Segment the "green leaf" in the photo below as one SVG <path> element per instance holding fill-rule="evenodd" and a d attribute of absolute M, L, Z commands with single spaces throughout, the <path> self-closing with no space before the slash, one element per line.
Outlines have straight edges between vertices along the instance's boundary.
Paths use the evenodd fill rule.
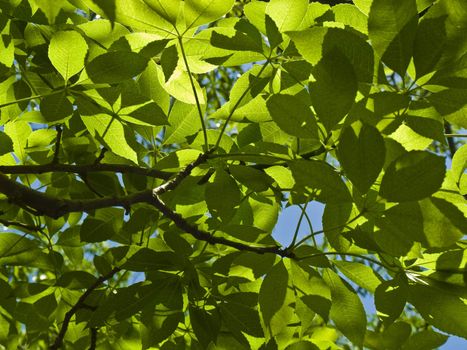
<path fill-rule="evenodd" d="M 15 265 L 23 263 L 27 261 L 34 260 L 35 256 L 39 247 L 37 242 L 29 239 L 22 235 L 6 232 L 2 232 L 0 235 L 0 263 L 5 264 L 10 264 Z"/>
<path fill-rule="evenodd" d="M 332 7 L 336 22 L 339 22 L 351 27 L 362 33 L 367 34 L 368 32 L 368 26 L 367 24 L 368 20 L 367 16 L 356 7 L 355 5 L 342 3 L 336 5 Z"/>
<path fill-rule="evenodd" d="M 30 125 L 26 121 L 20 120 L 14 120 L 16 121 L 11 121 L 7 123 L 4 127 L 4 131 L 7 136 L 9 136 L 13 143 L 13 149 L 16 156 L 19 160 L 24 161 L 26 156 L 25 148 L 27 144 L 27 140 L 32 131 Z"/>
<path fill-rule="evenodd" d="M 87 74 L 94 83 L 116 83 L 131 79 L 145 70 L 147 63 L 147 59 L 137 53 L 124 51 L 115 51 L 113 52 L 109 52 L 96 57 L 86 65 Z"/>
<path fill-rule="evenodd" d="M 438 112 L 448 121 L 462 128 L 467 128 L 467 101 L 467 89 L 447 89 L 436 93 L 432 94 L 428 97 L 429 102 L 431 102 Z"/>
<path fill-rule="evenodd" d="M 42 114 L 46 121 L 50 124 L 60 123 L 70 118 L 73 112 L 73 105 L 68 99 L 65 92 L 55 94 L 44 97 L 41 101 L 40 106 L 40 110 Z"/>
<path fill-rule="evenodd" d="M 230 91 L 229 100 L 229 110 L 236 109 L 245 105 L 261 93 L 270 80 L 271 78 L 271 69 L 265 68 L 259 65 L 255 65 L 247 72 L 242 75 L 235 83 Z"/>
<path fill-rule="evenodd" d="M 146 272 L 150 271 L 165 270 L 172 271 L 180 269 L 184 262 L 183 258 L 171 251 L 167 251 L 157 252 L 151 249 L 147 248 L 141 248 L 126 261 L 122 266 L 122 268 L 127 270 L 134 271 Z"/>
<path fill-rule="evenodd" d="M 374 70 L 374 53 L 370 45 L 363 39 L 357 35 L 349 31 L 338 28 L 329 28 L 316 26 L 305 30 L 287 33 L 294 43 L 302 57 L 314 66 L 325 56 L 337 50 L 341 52 L 348 60 L 351 64 L 359 82 L 372 82 Z"/>
<path fill-rule="evenodd" d="M 149 126 L 168 125 L 167 117 L 159 105 L 154 102 L 150 102 L 145 104 L 136 106 L 132 106 L 123 108 L 119 111 L 119 115 L 121 119 L 134 124 L 138 125 Z"/>
<path fill-rule="evenodd" d="M 36 4 L 46 16 L 50 24 L 54 24 L 57 16 L 66 2 L 67 1 L 61 0 L 33 0 Z"/>
<path fill-rule="evenodd" d="M 215 47 L 233 51 L 249 51 L 262 53 L 263 51 L 262 45 L 261 41 L 255 40 L 256 38 L 250 36 L 246 33 L 236 30 L 233 36 L 225 35 L 214 31 L 211 36 L 210 41 L 211 45 Z"/>
<path fill-rule="evenodd" d="M 60 74 L 61 74 L 65 81 L 68 81 L 70 77 L 80 72 L 84 67 L 85 58 L 88 50 L 88 46 L 85 39 L 76 31 L 59 31 L 54 34 L 50 42 L 48 51 L 49 59 Z"/>
<path fill-rule="evenodd" d="M 283 40 L 281 33 L 277 27 L 277 26 L 273 19 L 268 15 L 266 15 L 265 18 L 266 33 L 268 38 L 268 42 L 271 48 L 274 48 L 278 46 Z"/>
<path fill-rule="evenodd" d="M 340 271 L 348 278 L 359 286 L 364 288 L 373 293 L 381 283 L 381 277 L 370 267 L 366 265 L 356 262 L 340 261 L 333 261 L 333 264 L 337 266 Z"/>
<path fill-rule="evenodd" d="M 147 5 L 151 7 L 155 12 L 166 20 L 176 27 L 177 21 L 179 19 L 181 8 L 182 10 L 183 2 L 179 0 L 159 1 L 161 0 L 143 0 Z"/>
<path fill-rule="evenodd" d="M 350 126 L 346 127 L 341 134 L 337 152 L 338 159 L 344 170 L 346 175 L 359 190 L 361 193 L 366 193 L 377 178 L 384 165 L 385 153 L 385 147 L 383 138 L 376 128 L 365 124 L 355 123 Z"/>
<path fill-rule="evenodd" d="M 435 155 L 429 152 L 423 151 L 413 151 L 404 154 L 393 161 L 386 170 L 381 182 L 380 195 L 390 201 L 398 202 L 411 201 L 426 198 L 435 192 L 441 187 L 446 171 L 444 158 Z"/>
<path fill-rule="evenodd" d="M 428 285 L 417 284 L 409 286 L 409 300 L 426 321 L 442 331 L 462 337 L 467 339 L 467 306 L 465 302 L 467 295 L 465 288 L 439 283 Z"/>
<path fill-rule="evenodd" d="M 219 333 L 221 324 L 220 321 L 220 317 L 219 313 L 217 309 L 207 310 L 190 306 L 189 308 L 189 312 L 191 324 L 195 335 L 198 340 L 203 347 L 204 348 L 208 348 L 209 343 L 215 343 Z"/>
<path fill-rule="evenodd" d="M 463 237 L 464 232 L 467 230 L 467 224 L 464 215 L 457 207 L 443 199 L 437 198 L 431 198 L 416 202 L 401 203 L 384 212 L 384 218 L 377 220 L 377 225 L 389 235 L 401 241 L 409 241 L 409 244 L 415 241 L 420 242 L 427 247 L 446 247 L 450 246 Z"/>
<path fill-rule="evenodd" d="M 379 318 L 383 321 L 386 326 L 392 324 L 401 314 L 406 304 L 408 295 L 408 288 L 406 280 L 401 278 L 400 276 L 396 276 L 394 279 L 382 282 L 376 289 L 375 294 L 375 304 Z"/>
<path fill-rule="evenodd" d="M 302 341 L 297 342 L 287 346 L 286 350 L 319 350 L 319 347 L 311 342 L 302 340 Z"/>
<path fill-rule="evenodd" d="M 441 0 L 435 2 L 421 19 L 416 34 L 416 38 L 414 44 L 414 61 L 417 79 L 431 72 L 436 71 L 441 68 L 452 66 L 452 63 L 460 59 L 465 53 L 465 37 L 463 34 L 467 29 L 467 23 L 465 19 L 467 15 L 467 4 L 462 0 Z"/>
<path fill-rule="evenodd" d="M 288 271 L 283 261 L 279 261 L 268 273 L 262 282 L 259 294 L 259 305 L 266 337 L 273 337 L 278 334 L 286 328 L 289 321 L 293 315 L 293 310 L 290 305 L 294 298 L 293 293 L 289 287 L 289 276 Z"/>
<path fill-rule="evenodd" d="M 403 346 L 401 350 L 427 350 L 436 349 L 440 347 L 445 344 L 449 337 L 448 336 L 434 331 L 430 329 L 429 329 L 413 334 Z"/>
<path fill-rule="evenodd" d="M 230 165 L 229 170 L 232 176 L 238 181 L 256 192 L 261 192 L 267 190 L 273 181 L 268 175 L 263 172 L 259 170 L 254 168 L 241 165 Z"/>
<path fill-rule="evenodd" d="M 331 293 L 330 289 L 321 276 L 314 270 L 308 266 L 305 265 L 305 261 L 302 263 L 292 262 L 291 263 L 290 275 L 296 296 L 296 302 L 301 305 L 296 310 L 300 319 L 306 322 L 310 316 L 309 313 L 316 313 L 321 316 L 324 320 L 328 321 L 331 304 Z M 311 318 L 315 317 L 311 314 Z"/>
<path fill-rule="evenodd" d="M 9 136 L 5 133 L 1 131 L 0 132 L 0 156 L 1 156 L 8 153 L 13 152 L 13 142 Z"/>
<path fill-rule="evenodd" d="M 163 50 L 160 61 L 163 72 L 164 73 L 165 81 L 166 82 L 169 80 L 173 73 L 178 63 L 179 58 L 178 53 L 178 51 L 176 45 L 172 45 L 166 48 Z"/>
<path fill-rule="evenodd" d="M 106 146 L 114 153 L 122 157 L 137 163 L 138 161 L 136 152 L 129 146 L 126 140 L 124 127 L 120 121 L 110 115 L 104 114 L 96 114 L 98 115 L 84 116 L 81 117 L 89 132 L 94 136 L 102 139 Z"/>
<path fill-rule="evenodd" d="M 318 139 L 318 126 L 309 106 L 308 106 L 295 96 L 282 94 L 275 94 L 268 99 L 266 103 L 270 114 L 275 123 L 284 131 L 293 136 L 304 138 L 311 138 Z"/>
<path fill-rule="evenodd" d="M 314 68 L 312 72 L 314 80 L 310 85 L 310 94 L 313 106 L 320 121 L 323 123 L 327 130 L 330 130 L 347 114 L 355 100 L 357 89 L 357 79 L 352 64 L 342 52 L 338 50 L 334 50 L 325 55 Z"/>
<path fill-rule="evenodd" d="M 185 0 L 184 11 L 186 26 L 188 28 L 195 27 L 212 22 L 218 19 L 230 11 L 234 4 L 235 0 Z"/>
<path fill-rule="evenodd" d="M 365 334 L 367 321 L 364 308 L 359 297 L 351 287 L 335 273 L 329 269 L 325 269 L 323 276 L 324 279 L 331 289 L 332 302 L 330 312 L 330 317 L 336 325 L 337 329 L 341 331 L 348 339 L 358 346 L 362 346 Z"/>
<path fill-rule="evenodd" d="M 452 159 L 452 164 L 451 171 L 452 175 L 455 180 L 457 185 L 460 187 L 461 179 L 467 167 L 467 144 L 465 144 L 457 150 Z"/>
<path fill-rule="evenodd" d="M 314 193 L 317 199 L 322 202 L 327 203 L 349 202 L 351 199 L 348 189 L 334 168 L 324 162 L 315 160 L 299 160 L 297 161 L 289 162 L 290 169 L 295 180 L 297 190 L 303 192 L 303 188 L 310 194 Z"/>
<path fill-rule="evenodd" d="M 195 105 L 186 104 L 176 100 L 170 112 L 168 119 L 169 125 L 166 129 L 164 144 L 181 143 L 187 142 L 187 139 L 198 132 L 200 128 L 198 111 Z"/>
<path fill-rule="evenodd" d="M 142 319 L 141 330 L 141 334 L 143 349 L 146 349 L 152 347 L 156 347 L 159 343 L 163 341 L 172 335 L 176 330 L 179 324 L 179 323 L 183 321 L 183 314 L 179 312 L 173 314 L 165 315 L 159 315 L 153 312 L 151 313 L 147 312 L 144 308 Z"/>
<path fill-rule="evenodd" d="M 81 241 L 88 242 L 101 242 L 112 238 L 120 228 L 122 224 L 123 214 L 123 210 L 116 208 L 106 208 L 97 210 L 93 216 L 87 216 L 81 227 L 80 235 Z"/>
<path fill-rule="evenodd" d="M 145 1 L 137 0 L 111 0 L 112 4 L 105 6 L 101 5 L 103 1 L 91 0 L 81 0 L 93 11 L 104 16 L 110 11 L 114 10 L 111 16 L 115 16 L 115 21 L 124 25 L 131 27 L 140 31 L 153 32 L 159 33 L 162 35 L 172 34 L 174 30 L 173 25 L 148 6 Z M 95 5 L 99 2 L 99 7 Z M 112 20 L 112 17 L 108 18 Z"/>
<path fill-rule="evenodd" d="M 171 95 L 176 99 L 184 103 L 191 104 L 196 104 L 196 100 L 191 83 L 190 77 L 188 73 L 184 71 L 177 67 L 167 82 L 164 82 L 163 74 L 158 75 L 159 80 L 164 89 Z M 206 104 L 205 95 L 202 89 L 196 79 L 194 79 L 193 82 L 200 104 Z"/>
<path fill-rule="evenodd" d="M 351 241 L 345 236 L 342 233 L 349 230 L 349 224 L 358 213 L 355 207 L 350 201 L 341 203 L 337 202 L 326 203 L 323 214 L 322 221 L 324 231 L 326 238 L 331 246 L 337 251 L 342 252 L 348 251 L 351 246 Z"/>
<path fill-rule="evenodd" d="M 407 125 L 418 134 L 430 139 L 433 139 L 442 143 L 446 143 L 444 132 L 444 122 L 442 117 L 431 104 L 423 101 L 412 101 L 410 104 L 410 108 L 407 112 Z"/>
<path fill-rule="evenodd" d="M 223 170 L 217 170 L 214 180 L 206 185 L 205 196 L 206 203 L 212 215 L 219 216 L 224 222 L 228 222 L 233 216 L 235 212 L 235 207 L 240 204 L 241 194 L 236 182 L 232 177 Z"/>
<path fill-rule="evenodd" d="M 235 332 L 244 332 L 255 337 L 263 337 L 264 335 L 261 325 L 258 311 L 251 308 L 248 302 L 251 298 L 254 307 L 257 303 L 258 294 L 254 293 L 234 293 L 225 297 L 225 302 L 220 305 L 220 311 L 222 318 L 222 322 L 231 330 Z"/>
<path fill-rule="evenodd" d="M 417 28 L 417 24 L 418 14 L 415 0 L 395 0 L 390 2 L 383 0 L 373 0 L 371 6 L 368 21 L 368 27 L 369 37 L 376 52 L 382 59 L 386 65 L 403 76 L 412 57 L 413 45 Z"/>
<path fill-rule="evenodd" d="M 266 15 L 273 19 L 277 26 L 279 32 L 283 32 L 290 31 L 297 29 L 300 25 L 307 11 L 308 5 L 308 0 L 291 0 L 287 1 L 279 0 L 270 0 L 266 8 Z"/>
<path fill-rule="evenodd" d="M 84 289 L 88 288 L 93 285 L 97 281 L 96 277 L 89 273 L 85 271 L 72 271 L 64 273 L 57 281 L 55 285 L 69 289 Z"/>

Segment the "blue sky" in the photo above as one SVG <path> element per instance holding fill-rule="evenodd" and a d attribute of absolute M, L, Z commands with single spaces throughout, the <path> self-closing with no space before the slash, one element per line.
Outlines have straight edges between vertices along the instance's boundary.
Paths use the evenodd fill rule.
<path fill-rule="evenodd" d="M 301 211 L 298 206 L 292 206 L 284 210 L 279 217 L 279 221 L 274 230 L 274 236 L 281 244 L 285 245 L 289 244 L 292 239 L 296 225 L 300 217 Z M 321 203 L 313 202 L 307 206 L 307 212 L 312 222 L 314 231 L 322 230 L 322 216 L 324 207 Z M 460 350 L 467 349 L 467 340 L 451 335 L 447 342 L 439 349 L 444 350 Z M 371 296 L 363 299 L 364 306 L 367 312 L 375 312 L 374 302 Z M 308 225 L 303 221 L 299 233 L 299 237 L 302 237 L 308 233 Z"/>

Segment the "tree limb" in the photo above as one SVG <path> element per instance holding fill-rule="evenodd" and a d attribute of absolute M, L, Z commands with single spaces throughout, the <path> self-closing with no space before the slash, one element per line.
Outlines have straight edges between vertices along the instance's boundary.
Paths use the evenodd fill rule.
<path fill-rule="evenodd" d="M 30 188 L 10 179 L 5 175 L 0 173 L 0 192 L 6 195 L 11 202 L 25 209 L 34 209 L 37 213 L 51 217 L 55 219 L 72 212 L 87 212 L 98 209 L 117 206 L 128 208 L 132 205 L 138 203 L 147 202 L 151 199 L 152 193 L 151 189 L 139 192 L 122 197 L 116 198 L 108 197 L 95 199 L 75 200 L 61 199 L 53 197 L 47 194 Z"/>
<path fill-rule="evenodd" d="M 98 278 L 81 296 L 71 309 L 66 313 L 58 335 L 53 344 L 51 345 L 50 350 L 56 350 L 60 348 L 72 317 L 73 317 L 76 312 L 85 305 L 86 299 L 90 296 L 92 292 L 96 289 L 103 283 L 112 277 L 121 270 L 119 267 L 115 267 L 108 273 Z"/>
<path fill-rule="evenodd" d="M 9 174 L 39 174 L 51 172 L 83 173 L 96 172 L 107 172 L 126 173 L 130 173 L 167 180 L 174 175 L 171 173 L 154 169 L 122 164 L 111 164 L 100 163 L 96 164 L 77 165 L 61 164 L 28 165 L 14 165 L 10 166 L 2 165 L 0 167 L 0 173 Z"/>
<path fill-rule="evenodd" d="M 286 249 L 282 249 L 278 246 L 253 246 L 229 240 L 222 237 L 216 237 L 206 232 L 191 224 L 180 215 L 168 207 L 159 197 L 159 195 L 175 188 L 179 185 L 184 178 L 188 177 L 194 168 L 207 160 L 210 152 L 205 152 L 183 170 L 178 173 L 176 177 L 162 185 L 151 190 L 147 190 L 128 195 L 123 197 L 115 198 L 108 197 L 95 199 L 77 200 L 60 199 L 30 188 L 10 179 L 5 175 L 0 172 L 0 192 L 6 195 L 12 203 L 27 209 L 33 209 L 40 214 L 54 218 L 58 218 L 72 212 L 87 212 L 102 208 L 118 206 L 129 208 L 134 204 L 139 203 L 147 203 L 152 205 L 168 218 L 172 220 L 177 227 L 190 234 L 197 239 L 213 244 L 220 244 L 234 248 L 243 251 L 249 251 L 261 254 L 268 253 L 273 253 L 285 257 L 293 257 L 292 253 Z"/>

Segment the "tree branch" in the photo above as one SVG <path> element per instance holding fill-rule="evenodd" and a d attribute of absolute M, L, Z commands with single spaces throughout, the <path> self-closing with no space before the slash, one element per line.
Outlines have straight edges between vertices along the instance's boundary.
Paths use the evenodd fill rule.
<path fill-rule="evenodd" d="M 23 208 L 32 209 L 41 214 L 54 218 L 58 218 L 70 212 L 88 212 L 97 209 L 118 206 L 128 208 L 137 203 L 147 203 L 152 205 L 168 218 L 172 220 L 177 227 L 190 234 L 197 239 L 213 244 L 220 244 L 234 248 L 243 251 L 249 251 L 261 254 L 268 253 L 273 253 L 285 257 L 293 257 L 293 253 L 286 249 L 282 249 L 278 246 L 251 246 L 243 243 L 232 241 L 222 237 L 216 237 L 206 232 L 191 224 L 180 215 L 168 207 L 159 197 L 159 195 L 175 188 L 187 177 L 188 177 L 193 169 L 208 159 L 209 151 L 200 155 L 195 161 L 191 163 L 174 178 L 163 185 L 157 187 L 152 190 L 146 190 L 118 198 L 103 198 L 83 200 L 72 200 L 56 198 L 18 183 L 15 181 L 0 173 L 0 193 L 4 193 L 9 199 L 13 203 Z"/>
<path fill-rule="evenodd" d="M 153 195 L 160 195 L 170 190 L 174 189 L 187 177 L 191 174 L 192 170 L 198 166 L 206 161 L 209 157 L 213 150 L 206 151 L 208 152 L 200 154 L 198 158 L 193 162 L 188 165 L 181 171 L 172 179 L 161 185 L 153 189 Z"/>
<path fill-rule="evenodd" d="M 0 192 L 6 195 L 11 202 L 25 209 L 34 209 L 37 213 L 51 217 L 56 219 L 69 213 L 74 212 L 87 212 L 98 209 L 117 206 L 128 208 L 132 205 L 137 203 L 148 202 L 151 198 L 152 194 L 152 190 L 147 190 L 128 195 L 123 197 L 117 198 L 108 197 L 95 199 L 75 200 L 62 199 L 56 198 L 18 183 L 15 181 L 0 173 Z"/>
<path fill-rule="evenodd" d="M 105 172 L 128 173 L 132 173 L 150 177 L 160 178 L 166 180 L 173 176 L 173 173 L 166 172 L 154 169 L 122 164 L 111 164 L 100 163 L 96 164 L 77 165 L 61 164 L 28 165 L 0 165 L 0 173 L 9 174 L 39 174 L 51 172 L 63 172 L 81 174 L 92 172 Z"/>
<path fill-rule="evenodd" d="M 56 350 L 60 348 L 72 317 L 80 308 L 84 307 L 86 299 L 90 296 L 92 292 L 96 289 L 103 283 L 112 277 L 121 270 L 119 267 L 115 267 L 108 273 L 98 278 L 81 296 L 72 308 L 66 313 L 58 335 L 53 344 L 51 345 L 50 350 Z"/>
<path fill-rule="evenodd" d="M 52 164 L 58 164 L 59 162 L 60 147 L 61 143 L 62 135 L 63 131 L 61 126 L 60 125 L 56 125 L 57 136 L 56 137 L 55 148 L 53 157 Z"/>
<path fill-rule="evenodd" d="M 276 254 L 282 257 L 294 257 L 293 253 L 286 249 L 282 249 L 278 246 L 252 246 L 238 242 L 232 241 L 222 237 L 216 237 L 207 232 L 202 230 L 186 221 L 181 215 L 172 210 L 155 194 L 150 202 L 150 203 L 160 211 L 163 215 L 172 220 L 177 227 L 190 234 L 195 238 L 206 242 L 213 245 L 219 244 L 231 247 L 243 251 L 248 251 L 260 254 L 271 253 Z"/>

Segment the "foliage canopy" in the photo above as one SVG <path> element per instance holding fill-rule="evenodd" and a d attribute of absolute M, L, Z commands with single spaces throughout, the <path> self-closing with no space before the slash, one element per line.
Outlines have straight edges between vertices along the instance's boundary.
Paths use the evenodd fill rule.
<path fill-rule="evenodd" d="M 456 135 L 467 127 L 467 2 L 463 0 L 362 0 L 331 6 L 305 0 L 238 1 L 230 0 L 0 0 L 0 222 L 5 229 L 0 234 L 0 347 L 42 349 L 188 349 L 434 349 L 448 339 L 439 331 L 467 338 L 466 240 L 467 148 Z M 302 213 L 296 228 L 272 234 L 280 212 L 287 206 L 298 206 Z M 313 200 L 325 204 L 321 231 L 315 230 L 305 208 Z M 361 300 L 367 294 L 374 294 L 376 314 L 367 316 Z M 298 236 L 301 223 L 309 228 L 308 235 Z"/>

